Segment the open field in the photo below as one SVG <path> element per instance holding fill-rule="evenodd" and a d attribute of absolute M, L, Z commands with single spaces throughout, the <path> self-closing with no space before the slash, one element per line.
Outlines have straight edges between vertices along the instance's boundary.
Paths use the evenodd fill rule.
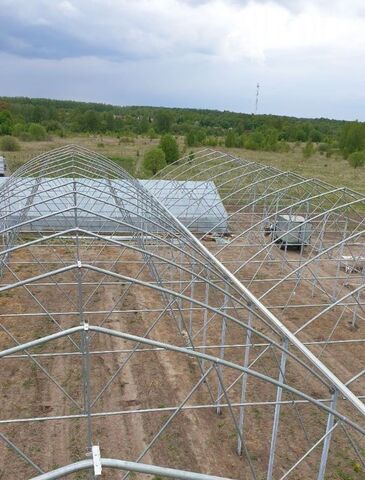
<path fill-rule="evenodd" d="M 283 170 L 288 170 L 310 178 L 314 177 L 337 186 L 345 186 L 361 192 L 365 192 L 365 168 L 352 169 L 346 160 L 338 156 L 327 158 L 317 152 L 309 158 L 304 158 L 300 147 L 292 145 L 290 152 L 286 153 L 255 151 L 243 149 L 218 147 L 218 149 L 245 159 L 273 166 Z M 130 164 L 135 166 L 131 169 L 131 173 L 141 174 L 141 161 L 146 150 L 158 145 L 159 139 L 152 140 L 147 137 L 136 137 L 126 142 L 110 136 L 77 136 L 64 138 L 54 137 L 51 141 L 37 142 L 20 142 L 21 150 L 17 152 L 6 152 L 5 156 L 9 159 L 10 167 L 12 172 L 22 164 L 37 155 L 63 145 L 72 144 L 78 144 L 109 157 L 130 157 L 133 161 L 127 165 L 122 162 L 120 166 L 129 168 Z M 183 137 L 178 137 L 181 154 L 186 154 L 191 151 L 200 151 L 204 147 L 190 148 L 185 147 Z"/>
<path fill-rule="evenodd" d="M 228 153 L 257 162 L 273 166 L 285 171 L 290 171 L 301 175 L 308 178 L 317 178 L 336 186 L 345 186 L 360 192 L 365 192 L 365 168 L 359 168 L 355 171 L 342 156 L 333 156 L 327 159 L 325 155 L 321 155 L 317 152 L 309 158 L 304 158 L 300 147 L 296 147 L 292 146 L 292 150 L 288 153 L 266 152 L 241 149 L 231 149 L 219 148 Z"/>

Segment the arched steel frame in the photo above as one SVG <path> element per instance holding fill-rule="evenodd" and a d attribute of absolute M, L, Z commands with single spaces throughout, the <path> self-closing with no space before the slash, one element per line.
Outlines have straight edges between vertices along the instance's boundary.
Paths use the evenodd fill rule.
<path fill-rule="evenodd" d="M 26 311 L 1 310 L 0 327 L 6 340 L 0 355 L 3 362 L 31 362 L 52 384 L 54 389 L 69 402 L 69 413 L 45 416 L 31 414 L 0 419 L 2 428 L 81 420 L 85 423 L 85 435 L 79 434 L 89 454 L 95 454 L 95 421 L 99 418 L 169 414 L 140 451 L 131 452 L 136 461 L 103 459 L 111 445 L 101 444 L 102 455 L 51 471 L 30 457 L 28 446 L 1 432 L 0 440 L 44 480 L 85 469 L 95 479 L 102 467 L 169 476 L 176 478 L 204 478 L 201 474 L 180 470 L 141 464 L 177 418 L 190 411 L 196 415 L 207 409 L 227 412 L 234 430 L 245 478 L 285 479 L 310 473 L 311 477 L 323 480 L 340 444 L 364 469 L 365 408 L 359 388 L 363 373 L 326 357 L 317 348 L 363 344 L 358 323 L 363 321 L 362 283 L 343 296 L 338 277 L 335 291 L 318 271 L 321 260 L 332 261 L 336 251 L 364 234 L 357 207 L 364 205 L 364 197 L 356 193 L 210 150 L 183 158 L 160 173 L 160 177 L 176 180 L 176 189 L 182 188 L 181 180 L 201 180 L 214 182 L 228 213 L 231 237 L 225 237 L 222 248 L 195 235 L 135 179 L 104 157 L 72 144 L 41 155 L 28 162 L 6 181 L 0 191 L 0 224 L 3 247 L 0 253 L 2 277 L 0 296 L 14 292 L 20 302 L 33 307 Z M 193 360 L 196 368 L 190 379 L 192 387 L 175 405 L 103 410 L 97 408 L 106 396 L 116 401 L 114 386 L 137 355 L 146 355 L 171 352 Z M 299 260 L 286 250 L 281 252 L 274 241 L 266 241 L 262 234 L 263 226 L 281 212 L 302 213 L 306 210 L 306 220 L 314 225 L 310 252 L 300 249 Z M 340 321 L 326 338 L 300 336 L 301 332 L 337 308 L 341 308 L 340 320 L 356 313 L 356 337 L 332 339 Z M 295 330 L 285 316 L 294 311 L 293 292 L 303 286 L 308 289 L 321 300 L 320 310 Z M 61 357 L 80 362 L 82 393 L 70 392 L 54 373 L 53 366 Z M 97 383 L 93 367 L 95 358 L 122 354 L 114 370 Z M 30 330 L 20 335 L 19 324 L 25 318 L 47 325 L 39 339 Z M 115 292 L 116 298 L 102 310 L 92 307 L 95 298 L 106 288 Z M 272 304 L 277 288 L 294 281 L 294 286 L 283 300 L 284 306 Z M 306 441 L 284 457 L 277 452 L 284 447 L 286 438 L 296 441 L 301 434 Z M 331 246 L 324 241 L 334 233 L 325 227 L 346 222 L 346 229 Z M 263 289 L 266 279 L 259 274 L 271 261 L 278 275 Z M 129 305 L 126 300 L 132 294 L 141 298 L 152 296 L 154 305 Z M 145 324 L 135 327 L 124 320 L 131 313 L 145 315 Z M 259 458 L 252 453 L 254 436 L 264 445 L 267 453 Z M 65 302 L 58 311 L 52 310 L 49 298 L 52 290 Z M 114 339 L 110 349 L 95 349 L 94 344 L 102 336 Z M 255 412 L 258 407 L 263 410 L 264 432 Z M 119 322 L 120 328 L 105 328 L 110 321 Z M 44 345 L 54 346 L 50 352 L 37 351 Z M 187 198 L 186 210 L 195 208 L 191 199 Z M 170 330 L 163 339 L 161 324 Z M 202 392 L 199 401 L 191 402 L 197 392 Z M 241 473 L 232 471 L 225 476 L 239 477 Z M 341 379 L 344 368 L 351 378 Z M 18 271 L 20 264 L 32 270 Z M 88 228 L 84 218 L 95 222 Z M 67 215 L 69 229 L 63 224 Z M 108 224 L 108 235 L 102 228 Z"/>
<path fill-rule="evenodd" d="M 357 330 L 356 335 L 352 335 L 352 340 L 359 345 L 365 343 L 364 331 L 365 233 L 364 215 L 365 207 L 365 195 L 346 188 L 332 186 L 319 180 L 304 178 L 294 173 L 281 171 L 273 167 L 243 160 L 221 152 L 206 149 L 179 160 L 156 175 L 156 178 L 176 180 L 176 189 L 182 188 L 184 179 L 214 182 L 228 211 L 231 235 L 221 248 L 215 249 L 215 254 L 237 276 L 246 280 L 244 284 L 258 292 L 258 296 L 272 310 L 283 318 L 293 310 L 305 312 L 307 316 L 299 328 L 293 328 L 293 332 L 297 333 L 340 306 L 341 325 L 350 315 L 353 329 Z M 301 215 L 305 217 L 304 223 L 312 227 L 311 243 L 296 255 L 287 249 L 278 251 L 277 238 L 266 239 L 264 235 L 265 226 L 275 223 L 278 215 Z M 346 257 L 363 258 L 356 275 L 350 268 L 343 272 Z M 286 284 L 293 287 L 286 289 L 286 297 L 279 306 L 270 300 L 279 292 L 282 294 Z M 280 266 L 280 271 L 261 279 L 263 269 L 267 266 Z M 317 340 L 326 346 L 336 344 L 330 340 L 336 331 L 329 330 L 327 338 L 322 332 L 323 337 Z M 295 293 L 310 291 L 310 297 L 297 302 Z M 225 258 L 226 254 L 233 249 L 240 263 Z M 243 277 L 245 272 L 254 265 L 256 270 Z M 294 226 L 286 232 L 294 233 L 298 227 Z M 321 302 L 313 301 L 314 297 L 321 298 Z M 203 209 L 201 217 L 205 214 Z"/>

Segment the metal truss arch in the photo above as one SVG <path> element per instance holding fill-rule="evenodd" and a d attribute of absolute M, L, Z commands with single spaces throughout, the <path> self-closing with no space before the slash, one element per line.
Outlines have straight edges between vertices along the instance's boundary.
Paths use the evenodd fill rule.
<path fill-rule="evenodd" d="M 323 480 L 325 471 L 333 471 L 337 448 L 343 449 L 358 463 L 365 466 L 363 456 L 365 407 L 358 361 L 351 366 L 342 358 L 336 363 L 326 350 L 345 346 L 362 344 L 362 284 L 341 288 L 337 282 L 336 298 L 325 274 L 316 272 L 325 260 L 330 277 L 334 255 L 362 241 L 363 232 L 356 208 L 364 202 L 358 194 L 210 150 L 183 158 L 160 174 L 172 181 L 168 191 L 162 178 L 148 186 L 137 180 L 103 156 L 73 145 L 40 155 L 23 166 L 0 186 L 0 234 L 2 238 L 0 300 L 1 358 L 10 397 L 35 390 L 32 381 L 51 383 L 44 392 L 53 401 L 39 400 L 40 411 L 31 403 L 27 414 L 20 416 L 15 406 L 6 401 L 1 423 L 3 444 L 18 458 L 25 478 L 33 478 L 35 468 L 42 478 L 53 478 L 79 467 L 93 470 L 94 462 L 83 457 L 99 443 L 102 457 L 121 458 L 110 462 L 126 471 L 165 475 L 158 465 L 167 465 L 175 478 L 202 478 L 197 472 L 216 472 L 219 477 L 248 478 L 285 479 L 305 475 Z M 306 223 L 313 222 L 313 247 L 300 253 L 283 250 L 263 236 L 263 226 L 280 213 L 300 214 L 307 208 Z M 83 453 L 63 449 L 62 469 L 53 469 L 19 434 L 33 423 L 45 437 L 59 428 L 66 445 L 70 436 L 83 445 Z M 336 238 L 335 225 L 347 223 L 346 236 Z M 356 325 L 345 331 L 342 327 L 356 309 Z M 228 467 L 223 460 L 233 449 L 239 453 Z M 320 322 L 331 331 L 320 339 L 317 328 Z M 294 313 L 306 307 L 311 311 L 299 321 Z M 222 454 L 222 468 L 216 462 L 212 451 Z M 305 286 L 302 305 L 295 293 Z M 300 330 L 307 321 L 315 318 L 308 329 Z M 180 458 L 175 445 L 187 454 Z M 285 459 L 279 453 L 284 447 L 288 453 Z M 200 464 L 197 458 L 206 458 L 207 464 Z M 172 353 L 183 353 L 178 361 Z M 118 444 L 118 457 L 112 448 Z"/>
<path fill-rule="evenodd" d="M 364 343 L 365 339 L 364 322 L 365 318 L 363 289 L 361 285 L 365 283 L 365 242 L 364 225 L 365 195 L 344 187 L 335 187 L 325 182 L 307 178 L 269 166 L 236 158 L 234 156 L 211 150 L 203 150 L 179 160 L 156 175 L 156 179 L 173 178 L 177 183 L 177 188 L 183 188 L 186 170 L 194 172 L 195 178 L 208 183 L 214 181 L 228 213 L 228 224 L 227 235 L 214 250 L 216 256 L 278 316 L 290 319 L 291 311 L 306 312 L 302 324 L 311 324 L 313 319 L 319 318 L 327 324 L 327 334 L 320 333 L 321 338 L 317 337 L 325 346 L 334 345 L 333 340 L 338 334 L 339 349 L 344 349 L 339 345 L 342 340 Z M 282 215 L 294 218 L 299 215 L 303 220 L 302 225 L 311 228 L 311 242 L 302 248 L 298 254 L 293 253 L 290 246 L 286 247 L 282 237 L 293 235 L 299 230 L 294 222 L 280 235 L 264 237 L 268 228 L 276 225 L 277 220 Z M 358 373 L 351 367 L 351 361 L 343 352 L 343 362 L 354 376 Z M 239 264 L 233 262 L 229 253 L 234 251 L 240 260 Z M 292 332 L 300 331 L 300 325 L 292 325 Z M 343 328 L 347 321 L 351 324 L 350 332 Z M 257 172 L 252 177 L 246 175 L 248 171 Z M 298 291 L 302 294 L 298 303 L 297 298 Z M 267 269 L 272 271 L 263 278 Z M 279 292 L 283 298 L 277 302 Z M 339 326 L 335 317 L 340 317 Z M 282 243 L 282 251 L 277 247 Z M 347 301 L 339 302 L 340 297 Z M 200 237 L 206 239 L 207 233 Z"/>

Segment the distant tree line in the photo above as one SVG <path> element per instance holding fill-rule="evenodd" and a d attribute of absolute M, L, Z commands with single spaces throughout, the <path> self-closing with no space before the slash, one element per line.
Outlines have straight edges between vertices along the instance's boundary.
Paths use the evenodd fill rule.
<path fill-rule="evenodd" d="M 168 134 L 178 136 L 184 136 L 187 147 L 209 146 L 210 147 L 223 146 L 227 148 L 245 148 L 253 150 L 280 151 L 287 151 L 291 143 L 304 144 L 302 156 L 307 157 L 317 151 L 330 157 L 333 152 L 339 152 L 346 158 L 356 152 L 365 151 L 365 124 L 361 122 L 349 122 L 324 118 L 309 119 L 272 115 L 257 115 L 215 110 L 176 108 L 139 107 L 135 106 L 125 107 L 94 103 L 19 97 L 0 97 L 0 135 L 13 137 L 27 141 L 42 141 L 54 135 L 64 136 L 74 134 L 108 134 L 123 137 L 142 135 L 154 138 Z"/>

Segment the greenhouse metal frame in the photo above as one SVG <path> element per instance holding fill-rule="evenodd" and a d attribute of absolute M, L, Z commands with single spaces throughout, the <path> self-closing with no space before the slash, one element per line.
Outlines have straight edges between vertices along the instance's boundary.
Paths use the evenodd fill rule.
<path fill-rule="evenodd" d="M 315 478 L 322 480 L 337 467 L 336 453 L 346 451 L 356 472 L 365 471 L 364 346 L 365 229 L 364 224 L 365 197 L 359 193 L 208 149 L 188 155 L 156 174 L 155 196 L 142 184 L 107 158 L 72 144 L 38 156 L 21 167 L 1 186 L 1 321 L 3 370 L 10 366 L 16 371 L 27 362 L 35 367 L 66 403 L 65 412 L 50 415 L 0 416 L 0 441 L 29 469 L 28 478 L 45 479 L 61 478 L 79 471 L 87 472 L 88 478 L 97 478 L 110 468 L 124 471 L 123 478 L 135 473 L 194 479 L 239 478 L 256 479 Z M 203 411 L 231 423 L 231 432 L 226 448 L 234 450 L 239 463 L 223 472 L 211 474 L 203 462 L 194 473 L 184 461 L 181 469 L 169 456 L 168 467 L 145 461 L 180 417 L 191 415 L 197 420 Z M 147 391 L 136 408 L 118 408 L 118 390 L 112 390 L 137 356 L 152 359 L 167 354 L 191 370 L 176 405 L 150 405 Z M 79 442 L 84 445 L 85 459 L 73 458 L 69 464 L 54 469 L 41 464 L 41 452 L 33 452 L 28 443 L 21 441 L 24 425 L 48 425 L 54 422 L 81 422 Z M 97 440 L 101 427 L 95 422 L 129 417 L 163 418 L 130 458 L 110 458 L 111 443 Z M 312 227 L 310 243 L 294 250 L 272 235 L 279 215 L 300 216 Z M 200 182 L 215 186 L 226 211 L 212 228 L 204 224 L 204 218 L 215 205 L 205 205 Z M 192 230 L 170 212 L 186 181 L 195 182 L 200 195 L 187 195 L 184 216 L 194 216 Z M 55 366 L 61 357 L 80 365 L 79 389 L 70 389 Z M 115 368 L 96 384 L 96 359 L 109 356 L 117 358 Z M 157 198 L 165 179 L 176 183 L 165 206 Z M 92 306 L 100 295 L 114 294 L 105 311 Z M 97 219 L 97 229 L 86 229 L 81 219 L 86 215 Z M 27 407 L 21 395 L 26 379 L 17 391 L 20 412 Z M 33 322 L 41 333 L 35 338 L 31 328 L 24 329 L 25 322 Z M 99 338 L 107 338 L 111 348 L 95 348 Z M 114 406 L 106 411 L 97 407 L 106 397 Z M 150 298 L 152 303 L 128 304 L 128 300 Z M 18 195 L 27 191 L 26 201 L 19 208 Z M 217 227 L 228 220 L 228 231 L 222 234 Z M 9 296 L 14 294 L 21 309 L 15 308 Z M 73 219 L 73 226 L 63 224 L 65 215 Z M 38 217 L 29 218 L 30 209 L 40 212 Z M 295 233 L 298 227 L 294 225 L 285 234 Z M 286 443 L 297 442 L 294 449 Z M 102 228 L 108 223 L 108 235 Z M 202 430 L 201 443 L 206 441 Z"/>

